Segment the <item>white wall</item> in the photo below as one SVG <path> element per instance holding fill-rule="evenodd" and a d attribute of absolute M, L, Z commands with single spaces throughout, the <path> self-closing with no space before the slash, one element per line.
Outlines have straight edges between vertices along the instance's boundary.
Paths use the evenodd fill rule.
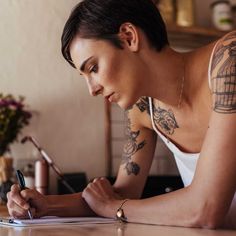
<path fill-rule="evenodd" d="M 1 59 L 0 68 L 0 92 L 7 93 L 11 93 L 15 95 L 25 95 L 27 103 L 32 110 L 37 111 L 30 127 L 24 130 L 24 134 L 30 133 L 34 135 L 42 145 L 54 159 L 64 172 L 71 172 L 86 171 L 89 177 L 105 175 L 104 141 L 104 114 L 103 99 L 99 99 L 91 98 L 88 93 L 85 82 L 79 77 L 76 71 L 65 62 L 60 53 L 60 38 L 63 26 L 72 8 L 79 1 L 75 0 L 0 0 L 0 14 L 1 18 L 0 25 L 0 55 Z M 32 144 L 22 145 L 18 144 L 13 146 L 13 150 L 12 155 L 15 160 L 19 159 L 32 158 Z M 51 179 L 52 192 L 55 192 L 55 176 L 53 175 Z"/>
<path fill-rule="evenodd" d="M 60 38 L 63 26 L 72 8 L 79 0 L 0 0 L 0 55 L 1 59 L 0 68 L 0 92 L 9 93 L 16 95 L 25 95 L 27 104 L 34 112 L 34 117 L 30 126 L 24 130 L 24 134 L 31 134 L 35 136 L 42 145 L 54 159 L 64 172 L 72 172 L 85 171 L 89 178 L 97 176 L 105 175 L 104 140 L 104 110 L 102 98 L 91 98 L 88 93 L 85 82 L 79 78 L 77 72 L 68 65 L 61 56 L 60 49 Z M 211 0 L 197 0 L 195 3 L 197 12 L 196 17 L 199 24 L 207 26 L 210 25 L 210 10 L 207 9 Z M 20 160 L 33 157 L 32 144 L 23 145 L 15 144 L 12 149 L 12 155 L 15 161 L 15 165 L 21 165 Z M 56 186 L 54 174 L 51 173 L 51 193 L 55 192 Z"/>

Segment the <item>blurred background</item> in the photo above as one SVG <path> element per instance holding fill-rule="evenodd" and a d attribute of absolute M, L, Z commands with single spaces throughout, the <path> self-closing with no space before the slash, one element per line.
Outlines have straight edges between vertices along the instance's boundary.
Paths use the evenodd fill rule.
<path fill-rule="evenodd" d="M 75 173 L 84 172 L 89 179 L 99 176 L 109 175 L 114 176 L 117 172 L 121 156 L 124 137 L 124 113 L 115 105 L 111 107 L 111 114 L 107 114 L 107 107 L 102 97 L 94 98 L 90 97 L 85 82 L 76 71 L 65 62 L 60 51 L 60 38 L 64 24 L 69 15 L 72 8 L 77 4 L 79 0 L 0 0 L 0 14 L 1 18 L 0 25 L 0 54 L 1 58 L 0 69 L 0 93 L 17 95 L 23 95 L 28 108 L 33 114 L 30 125 L 23 129 L 19 139 L 28 134 L 36 137 L 40 144 L 54 160 L 64 173 Z M 183 31 L 188 37 L 183 40 L 192 41 L 193 47 L 200 46 L 203 40 L 207 41 L 214 40 L 225 33 L 215 29 L 212 19 L 212 10 L 210 6 L 213 0 L 199 0 L 195 1 L 184 0 L 192 2 L 193 20 L 188 27 L 192 27 L 189 32 Z M 150 173 L 150 175 L 179 175 L 171 155 L 160 141 Z M 11 151 L 9 155 L 13 157 L 14 163 L 14 168 L 22 168 L 29 163 L 33 163 L 40 156 L 31 143 L 21 144 L 15 142 L 11 147 Z M 183 42 L 179 36 L 182 29 L 175 26 L 177 22 L 170 22 L 170 34 L 172 38 L 173 46 L 175 46 L 175 39 Z M 50 193 L 57 193 L 57 182 L 55 173 L 50 170 Z M 182 50 L 191 50 L 191 43 L 186 49 L 183 44 Z M 110 132 L 107 132 L 107 121 L 110 121 Z M 236 6 L 236 1 L 231 0 L 231 6 Z M 176 43 L 177 50 L 181 50 L 181 45 Z M 198 38 L 194 36 L 199 34 L 199 46 L 197 42 Z M 235 18 L 234 11 L 232 11 L 233 21 Z M 106 141 L 110 138 L 110 142 Z"/>

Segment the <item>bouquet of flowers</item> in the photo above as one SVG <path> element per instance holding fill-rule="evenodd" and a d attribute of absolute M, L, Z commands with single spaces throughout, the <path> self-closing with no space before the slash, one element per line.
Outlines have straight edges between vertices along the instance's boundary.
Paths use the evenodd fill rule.
<path fill-rule="evenodd" d="M 29 124 L 29 121 L 32 115 L 29 111 L 25 110 L 24 101 L 24 97 L 21 96 L 17 99 L 10 94 L 4 96 L 4 95 L 0 93 L 0 156 L 2 156 L 5 152 L 10 150 L 9 147 L 10 144 L 17 140 L 17 137 L 23 127 Z"/>

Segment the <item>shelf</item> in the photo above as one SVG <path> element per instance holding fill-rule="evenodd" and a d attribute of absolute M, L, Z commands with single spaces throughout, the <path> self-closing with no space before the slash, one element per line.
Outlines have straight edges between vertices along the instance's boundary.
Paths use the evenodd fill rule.
<path fill-rule="evenodd" d="M 228 32 L 222 31 L 220 31 L 212 28 L 208 28 L 197 26 L 186 27 L 182 27 L 177 25 L 171 24 L 173 25 L 167 25 L 167 31 L 170 33 L 183 33 L 185 34 L 198 36 L 205 37 L 220 37 L 227 33 Z"/>
<path fill-rule="evenodd" d="M 211 28 L 206 28 L 197 26 L 187 27 L 183 27 L 179 26 L 172 24 L 174 25 L 167 25 L 167 30 L 170 43 L 172 47 L 180 48 L 188 50 L 189 49 L 197 48 L 201 46 L 205 45 L 218 39 L 228 32 L 222 31 L 221 31 Z"/>

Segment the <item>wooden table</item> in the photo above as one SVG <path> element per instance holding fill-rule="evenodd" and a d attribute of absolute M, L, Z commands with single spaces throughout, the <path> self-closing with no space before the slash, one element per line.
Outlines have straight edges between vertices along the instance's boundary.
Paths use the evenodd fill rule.
<path fill-rule="evenodd" d="M 130 224 L 132 223 L 124 224 L 118 222 L 113 224 L 85 225 L 69 225 L 47 226 L 38 226 L 17 228 L 5 226 L 0 226 L 0 236 L 54 236 L 58 235 L 61 236 L 67 235 L 65 236 L 236 236 L 236 230 L 215 230 L 197 229 L 177 227 L 156 226 L 152 225 L 136 224 Z M 7 216 L 7 212 L 6 207 L 0 207 L 0 216 Z"/>

